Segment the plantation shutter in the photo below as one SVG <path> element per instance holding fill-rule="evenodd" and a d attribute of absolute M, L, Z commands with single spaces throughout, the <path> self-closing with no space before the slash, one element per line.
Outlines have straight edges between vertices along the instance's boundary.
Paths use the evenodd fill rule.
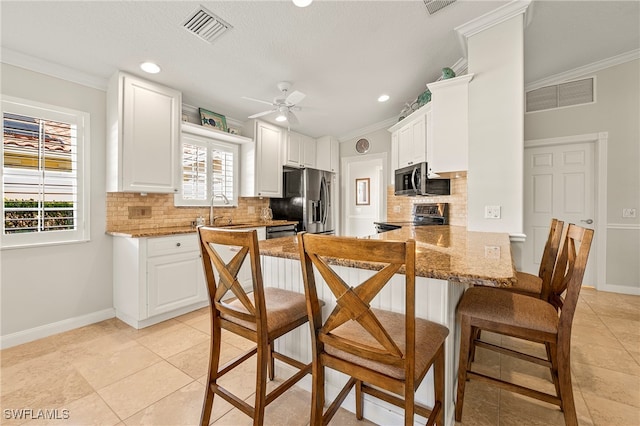
<path fill-rule="evenodd" d="M 211 156 L 212 160 L 212 175 L 211 179 L 212 183 L 213 194 L 218 195 L 224 194 L 224 195 L 228 200 L 232 200 L 234 197 L 233 191 L 234 187 L 233 183 L 234 169 L 233 152 L 223 149 L 220 147 L 213 147 Z"/>
<path fill-rule="evenodd" d="M 207 147 L 189 143 L 183 143 L 183 158 L 182 162 L 183 168 L 182 195 L 185 200 L 207 200 Z"/>
<path fill-rule="evenodd" d="M 238 146 L 198 135 L 187 134 L 183 133 L 182 138 L 182 180 L 181 191 L 174 196 L 174 203 L 178 206 L 209 206 L 212 200 L 215 205 L 237 205 L 237 196 L 238 186 L 237 167 Z"/>
<path fill-rule="evenodd" d="M 76 125 L 59 121 L 46 120 L 42 118 L 3 112 L 3 178 L 4 218 L 3 234 L 48 232 L 53 231 L 76 230 L 78 226 L 78 142 Z"/>

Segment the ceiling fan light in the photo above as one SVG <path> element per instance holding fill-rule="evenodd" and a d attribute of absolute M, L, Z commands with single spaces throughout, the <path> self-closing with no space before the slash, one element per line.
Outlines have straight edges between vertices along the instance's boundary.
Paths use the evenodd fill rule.
<path fill-rule="evenodd" d="M 282 113 L 280 113 L 275 119 L 276 121 L 281 122 L 286 121 L 287 119 L 286 115 Z"/>
<path fill-rule="evenodd" d="M 312 2 L 314 0 L 293 0 L 294 5 L 298 6 L 296 7 L 301 7 L 301 8 L 309 6 Z"/>

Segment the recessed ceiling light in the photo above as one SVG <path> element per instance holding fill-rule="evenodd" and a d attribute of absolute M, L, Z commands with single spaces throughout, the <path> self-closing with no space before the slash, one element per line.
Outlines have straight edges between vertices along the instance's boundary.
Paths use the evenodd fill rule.
<path fill-rule="evenodd" d="M 294 5 L 295 5 L 302 8 L 305 7 L 309 6 L 312 2 L 314 0 L 293 0 Z"/>
<path fill-rule="evenodd" d="M 140 65 L 141 69 L 146 72 L 151 74 L 155 74 L 160 72 L 160 67 L 156 64 L 152 62 L 145 62 Z"/>
<path fill-rule="evenodd" d="M 385 102 L 390 99 L 389 95 L 384 94 L 380 96 L 379 95 L 378 102 Z"/>

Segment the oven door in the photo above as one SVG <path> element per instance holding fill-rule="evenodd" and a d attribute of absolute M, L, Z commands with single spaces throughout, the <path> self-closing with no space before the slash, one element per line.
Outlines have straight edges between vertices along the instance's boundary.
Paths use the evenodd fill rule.
<path fill-rule="evenodd" d="M 288 225 L 268 226 L 266 228 L 266 239 L 270 239 L 282 237 L 296 236 L 296 224 L 292 224 Z"/>

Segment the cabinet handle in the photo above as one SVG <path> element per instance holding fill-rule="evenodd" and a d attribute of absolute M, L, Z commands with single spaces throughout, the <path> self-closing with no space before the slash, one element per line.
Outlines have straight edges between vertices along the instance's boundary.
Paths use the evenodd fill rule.
<path fill-rule="evenodd" d="M 177 245 L 175 246 L 180 247 L 181 245 L 181 243 L 179 242 L 175 244 Z"/>

